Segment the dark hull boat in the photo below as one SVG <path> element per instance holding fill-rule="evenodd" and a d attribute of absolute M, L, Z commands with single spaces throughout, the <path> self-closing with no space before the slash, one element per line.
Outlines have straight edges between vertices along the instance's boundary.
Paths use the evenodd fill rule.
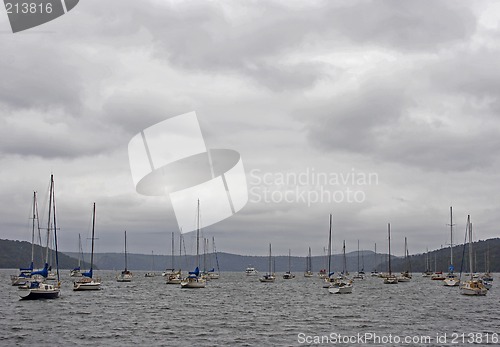
<path fill-rule="evenodd" d="M 19 295 L 22 300 L 29 300 L 50 299 L 54 299 L 59 297 L 60 292 L 59 288 L 51 284 L 41 283 L 35 281 L 31 282 L 29 288 L 19 288 Z"/>

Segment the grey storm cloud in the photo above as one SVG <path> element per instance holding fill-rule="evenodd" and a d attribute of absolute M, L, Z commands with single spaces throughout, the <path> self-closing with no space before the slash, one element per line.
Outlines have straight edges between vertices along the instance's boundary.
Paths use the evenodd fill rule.
<path fill-rule="evenodd" d="M 114 238 L 125 228 L 142 235 L 141 252 L 166 253 L 171 231 L 177 227 L 171 207 L 165 199 L 147 199 L 135 193 L 127 155 L 127 145 L 133 135 L 164 119 L 190 111 L 196 111 L 209 148 L 231 148 L 240 152 L 248 174 L 254 168 L 266 172 L 301 172 L 310 167 L 325 173 L 355 170 L 379 173 L 380 185 L 365 187 L 367 198 L 365 204 L 318 204 L 307 207 L 299 203 L 249 203 L 239 214 L 207 230 L 217 235 L 220 250 L 265 254 L 268 241 L 276 244 L 277 255 L 310 242 L 316 256 L 327 242 L 328 214 L 334 212 L 336 238 L 345 237 L 352 246 L 358 237 L 370 244 L 385 242 L 385 228 L 389 218 L 400 235 L 406 233 L 415 239 L 439 234 L 439 242 L 444 244 L 446 236 L 440 229 L 447 221 L 450 201 L 457 205 L 457 215 L 475 212 L 480 235 L 496 235 L 495 208 L 499 148 L 500 73 L 496 62 L 500 51 L 497 13 L 490 8 L 496 2 L 416 1 L 216 1 L 178 1 L 86 0 L 60 19 L 15 36 L 3 35 L 0 59 L 0 153 L 2 204 L 8 208 L 0 214 L 2 237 L 24 238 L 25 216 L 33 190 L 46 185 L 50 172 L 55 172 L 63 249 L 75 249 L 77 236 L 91 213 L 91 202 L 97 201 L 101 251 L 122 249 Z M 427 241 L 413 241 L 411 249 L 424 250 Z M 0 17 L 0 25 L 8 29 L 7 17 Z"/>

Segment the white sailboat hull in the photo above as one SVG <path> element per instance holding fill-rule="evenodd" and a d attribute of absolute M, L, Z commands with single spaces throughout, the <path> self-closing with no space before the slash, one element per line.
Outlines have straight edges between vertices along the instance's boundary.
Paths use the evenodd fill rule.
<path fill-rule="evenodd" d="M 458 278 L 454 277 L 450 277 L 443 280 L 444 287 L 445 286 L 454 287 L 460 285 L 460 280 Z"/>
<path fill-rule="evenodd" d="M 383 283 L 386 284 L 397 284 L 398 282 L 398 278 L 394 276 L 386 276 L 388 277 L 384 277 L 384 279 Z"/>
<path fill-rule="evenodd" d="M 95 290 L 100 290 L 101 288 L 101 283 L 100 281 L 85 277 L 82 277 L 82 279 L 73 283 L 73 289 L 74 291 Z"/>
<path fill-rule="evenodd" d="M 329 293 L 334 294 L 348 294 L 352 293 L 353 287 L 352 281 L 341 279 L 342 280 L 337 280 L 333 283 L 331 285 L 328 289 Z"/>
<path fill-rule="evenodd" d="M 180 284 L 181 284 L 181 288 L 194 288 L 192 289 L 199 288 L 205 288 L 206 286 L 206 282 L 205 280 L 196 278 L 197 279 L 193 279 L 187 278 L 189 279 L 182 280 Z"/>
<path fill-rule="evenodd" d="M 265 283 L 270 283 L 275 282 L 275 276 L 271 275 L 266 275 L 260 278 L 259 279 L 260 282 Z"/>
<path fill-rule="evenodd" d="M 465 281 L 460 288 L 460 292 L 462 295 L 475 296 L 485 296 L 488 291 L 485 286 L 481 283 L 477 281 Z"/>

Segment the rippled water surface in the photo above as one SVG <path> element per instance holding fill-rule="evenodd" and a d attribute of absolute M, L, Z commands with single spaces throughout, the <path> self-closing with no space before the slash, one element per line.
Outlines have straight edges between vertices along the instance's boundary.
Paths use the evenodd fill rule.
<path fill-rule="evenodd" d="M 468 297 L 460 295 L 457 288 L 449 288 L 416 274 L 412 282 L 395 285 L 384 285 L 381 279 L 371 277 L 355 282 L 353 293 L 349 295 L 332 295 L 322 288 L 320 278 L 304 278 L 299 272 L 294 280 L 278 279 L 276 283 L 260 283 L 257 277 L 248 277 L 241 273 L 222 273 L 220 280 L 209 281 L 206 288 L 190 290 L 174 285 L 165 285 L 163 277 L 145 278 L 143 273 L 136 273 L 132 283 L 117 283 L 114 279 L 115 272 L 101 271 L 103 291 L 72 292 L 70 275 L 64 272 L 60 299 L 40 301 L 20 301 L 15 287 L 10 286 L 9 276 L 15 270 L 0 270 L 0 328 L 0 345 L 80 346 L 93 344 L 97 346 L 287 346 L 310 345 L 314 338 L 337 333 L 347 336 L 371 333 L 388 340 L 389 335 L 416 338 L 429 335 L 430 340 L 405 345 L 448 346 L 466 345 L 479 341 L 477 337 L 462 344 L 462 337 L 452 340 L 453 334 L 482 333 L 483 340 L 475 345 L 486 345 L 486 338 L 490 337 L 490 345 L 500 345 L 491 341 L 492 334 L 500 334 L 500 278 L 496 273 L 493 287 L 486 297 Z M 387 341 L 378 342 L 358 340 L 343 345 L 360 345 L 364 342 L 371 345 L 398 346 L 406 344 Z M 436 334 L 446 335 L 446 343 L 436 341 Z M 325 344 L 336 345 L 335 340 L 322 339 Z"/>

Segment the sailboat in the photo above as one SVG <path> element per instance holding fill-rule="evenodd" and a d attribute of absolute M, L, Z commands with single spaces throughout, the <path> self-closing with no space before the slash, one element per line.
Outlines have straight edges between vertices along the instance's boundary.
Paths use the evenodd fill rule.
<path fill-rule="evenodd" d="M 271 242 L 269 245 L 269 254 L 268 267 L 268 271 L 263 277 L 259 278 L 259 281 L 265 283 L 270 283 L 275 281 L 275 277 L 273 272 L 272 269 L 272 253 Z"/>
<path fill-rule="evenodd" d="M 200 225 L 200 203 L 198 199 L 197 206 L 197 234 L 196 255 L 197 265 L 194 271 L 188 273 L 188 277 L 184 278 L 181 282 L 181 288 L 205 288 L 207 282 L 200 275 L 199 264 L 200 266 L 199 255 L 199 247 Z"/>
<path fill-rule="evenodd" d="M 57 232 L 56 214 L 56 210 L 54 188 L 54 182 L 53 175 L 51 175 L 50 182 L 49 196 L 48 221 L 46 260 L 44 268 L 39 271 L 32 272 L 31 276 L 39 275 L 46 279 L 48 275 L 48 252 L 50 233 L 51 226 L 53 227 L 54 233 L 55 256 L 56 264 L 56 268 L 57 284 L 50 284 L 37 280 L 27 281 L 25 285 L 18 288 L 20 289 L 18 293 L 22 300 L 53 299 L 58 298 L 60 293 L 59 269 L 58 264 Z"/>
<path fill-rule="evenodd" d="M 402 272 L 400 276 L 398 278 L 398 282 L 409 282 L 412 278 L 412 276 L 410 272 L 409 257 L 407 243 L 407 239 L 405 236 L 405 247 L 404 251 L 405 257 L 405 264 L 406 268 L 404 272 Z"/>
<path fill-rule="evenodd" d="M 127 235 L 125 230 L 124 233 L 125 244 L 124 248 L 125 264 L 125 268 L 121 273 L 117 275 L 117 282 L 131 282 L 133 277 L 133 273 L 128 270 L 127 257 Z"/>
<path fill-rule="evenodd" d="M 348 294 L 352 293 L 353 287 L 353 281 L 347 277 L 347 265 L 345 251 L 345 239 L 343 242 L 343 270 L 341 274 L 335 278 L 333 282 L 328 289 L 330 294 Z"/>
<path fill-rule="evenodd" d="M 19 271 L 20 271 L 19 275 L 10 275 L 11 283 L 14 286 L 18 286 L 25 285 L 30 278 L 34 268 L 34 252 L 35 240 L 34 242 L 35 234 L 35 218 L 37 221 L 37 225 L 39 230 L 38 221 L 38 209 L 37 205 L 36 192 L 34 192 L 33 197 L 33 206 L 32 227 L 31 250 L 31 262 L 29 268 L 20 268 Z"/>
<path fill-rule="evenodd" d="M 443 281 L 444 286 L 454 287 L 455 286 L 459 286 L 460 282 L 459 277 L 454 274 L 453 255 L 453 225 L 454 227 L 453 221 L 452 206 L 450 206 L 450 260 L 449 271 L 446 277 Z"/>
<path fill-rule="evenodd" d="M 480 277 L 484 285 L 488 290 L 491 289 L 493 280 L 493 276 L 490 272 L 490 266 L 489 261 L 490 257 L 489 250 L 489 244 L 487 247 L 487 251 L 485 254 L 485 273 Z"/>
<path fill-rule="evenodd" d="M 389 248 L 388 267 L 388 273 L 385 277 L 384 275 L 384 284 L 396 284 L 398 283 L 398 279 L 393 273 L 392 275 L 391 260 L 391 252 L 390 233 L 390 223 L 388 223 L 388 242 Z"/>
<path fill-rule="evenodd" d="M 429 261 L 429 255 L 428 248 L 426 248 L 425 260 L 426 262 L 426 268 L 424 272 L 422 273 L 422 277 L 430 277 L 432 275 L 432 271 L 430 270 Z"/>
<path fill-rule="evenodd" d="M 146 277 L 155 277 L 154 266 L 154 253 L 152 250 L 152 264 L 151 271 L 146 273 L 145 276 Z"/>
<path fill-rule="evenodd" d="M 328 252 L 328 272 L 324 278 L 323 288 L 329 288 L 332 282 L 334 282 L 334 278 L 331 276 L 335 273 L 331 271 L 331 254 L 332 234 L 332 214 L 330 214 L 329 217 L 329 231 Z"/>
<path fill-rule="evenodd" d="M 364 266 L 360 271 L 360 256 L 359 251 L 360 253 L 359 246 L 359 241 L 358 239 L 357 246 L 358 244 L 357 253 L 357 271 L 356 275 L 353 276 L 353 279 L 364 279 L 364 274 L 365 276 L 364 270 Z"/>
<path fill-rule="evenodd" d="M 219 279 L 220 277 L 220 271 L 218 257 L 215 244 L 215 240 L 213 236 L 212 238 L 212 242 L 213 254 L 215 258 L 217 270 L 216 272 L 214 267 L 208 271 L 208 278 L 212 280 L 215 279 Z"/>
<path fill-rule="evenodd" d="M 94 290 L 101 290 L 101 283 L 100 278 L 93 278 L 93 262 L 94 250 L 95 230 L 95 226 L 96 208 L 94 202 L 93 206 L 92 219 L 92 236 L 91 240 L 92 242 L 91 253 L 91 260 L 90 267 L 89 271 L 82 273 L 82 277 L 73 283 L 73 291 Z"/>
<path fill-rule="evenodd" d="M 375 266 L 374 268 L 371 272 L 371 276 L 374 277 L 378 277 L 379 275 L 378 271 L 377 270 Z M 377 263 L 377 249 L 376 244 L 375 242 L 374 251 L 374 261 L 376 265 Z"/>
<path fill-rule="evenodd" d="M 81 263 L 83 259 L 83 253 L 81 240 L 81 236 L 79 233 L 79 249 L 78 266 L 74 268 L 74 269 L 70 271 L 70 277 L 82 277 L 81 268 Z"/>
<path fill-rule="evenodd" d="M 469 252 L 470 280 L 462 281 L 460 285 L 460 293 L 464 295 L 473 296 L 485 296 L 488 291 L 480 279 L 474 278 L 473 271 L 472 272 L 473 267 L 472 238 L 472 223 L 470 223 L 470 215 L 468 215 L 467 222 L 466 232 L 468 233 L 469 241 L 468 254 Z"/>
<path fill-rule="evenodd" d="M 308 251 L 308 255 L 306 259 L 306 270 L 304 273 L 304 277 L 308 278 L 313 277 L 312 265 L 311 248 L 309 247 Z"/>
<path fill-rule="evenodd" d="M 291 273 L 291 251 L 289 248 L 288 263 L 288 271 L 283 275 L 283 279 L 291 279 L 295 278 L 295 275 Z"/>
<path fill-rule="evenodd" d="M 167 277 L 166 284 L 180 284 L 182 280 L 181 270 L 176 271 L 175 268 L 174 262 L 175 258 L 174 253 L 174 232 L 172 232 L 171 247 L 171 264 L 172 268 L 170 269 L 166 269 L 166 270 L 163 275 Z M 181 256 L 182 252 L 182 234 L 180 234 L 179 241 L 179 256 Z M 179 263 L 180 265 L 180 260 Z"/>
<path fill-rule="evenodd" d="M 324 247 L 323 246 L 324 261 L 324 265 L 323 267 L 318 273 L 319 278 L 324 279 L 328 277 L 327 271 L 326 267 L 327 268 L 328 257 L 326 248 Z"/>

